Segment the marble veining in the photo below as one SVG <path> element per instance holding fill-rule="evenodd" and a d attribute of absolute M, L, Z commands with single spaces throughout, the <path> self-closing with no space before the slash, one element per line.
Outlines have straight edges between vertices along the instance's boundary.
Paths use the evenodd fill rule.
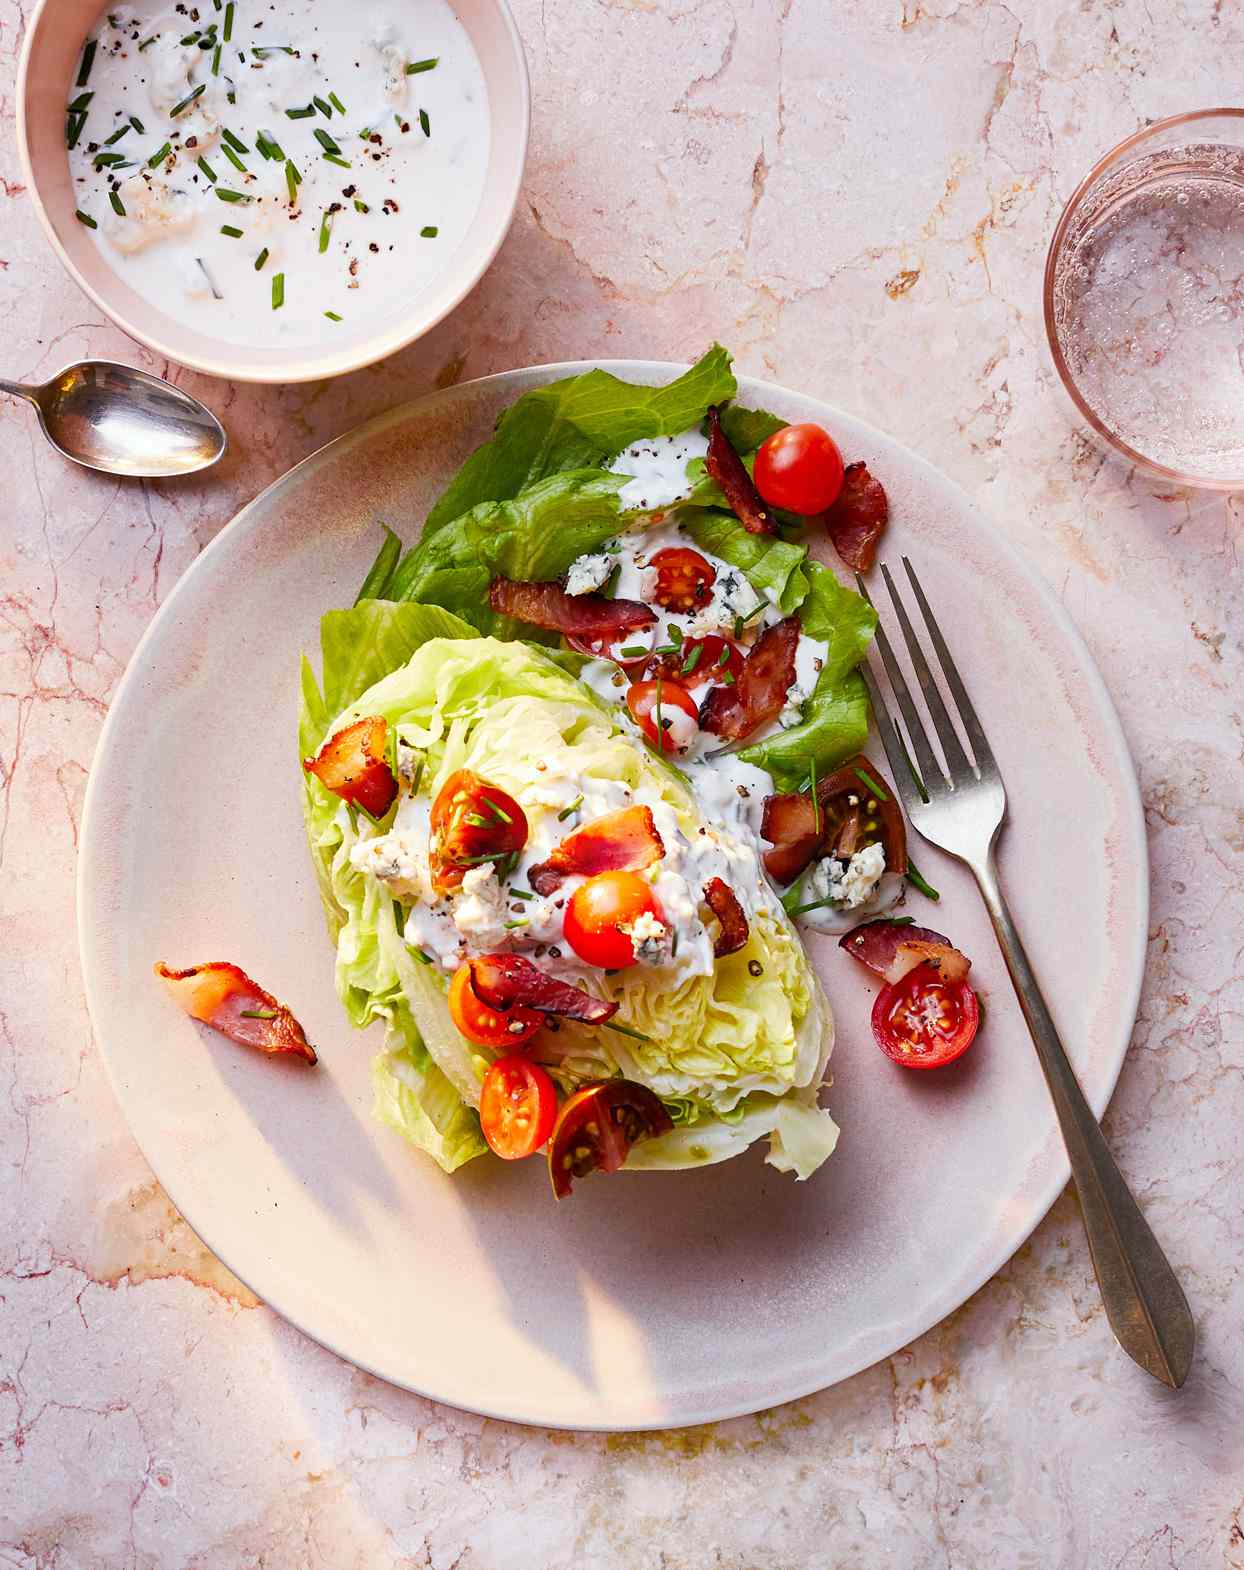
<path fill-rule="evenodd" d="M 573 1566 L 812 1570 L 829 1564 L 923 1570 L 1210 1570 L 1244 1566 L 1244 1360 L 1238 1223 L 1244 1102 L 1244 826 L 1240 555 L 1244 504 L 1151 486 L 1090 444 L 1073 424 L 1046 354 L 1039 305 L 1044 248 L 1062 203 L 1098 154 L 1148 119 L 1236 97 L 1244 15 L 1235 1 L 1040 0 L 515 0 L 535 88 L 533 151 L 517 222 L 491 273 L 463 306 L 421 343 L 387 363 L 326 386 L 231 388 L 157 361 L 109 325 L 59 271 L 34 220 L 14 153 L 11 86 L 27 5 L 0 0 L 6 135 L 0 146 L 0 306 L 6 374 L 38 380 L 84 354 L 118 357 L 173 378 L 215 406 L 235 437 L 223 467 L 201 483 L 120 484 L 71 469 L 43 446 L 26 409 L 0 407 L 7 503 L 0 533 L 0 1541 L 0 1565 L 18 1570 L 281 1567 L 561 1570 Z M 1117 1155 L 1185 1280 L 1200 1323 L 1201 1349 L 1187 1389 L 1175 1396 L 1151 1384 L 1111 1345 L 1070 1195 L 995 1280 L 915 1345 L 831 1391 L 753 1418 L 654 1436 L 561 1435 L 483 1421 L 381 1385 L 308 1342 L 265 1309 L 201 1245 L 153 1180 L 127 1133 L 92 1044 L 75 958 L 73 876 L 82 790 L 108 699 L 140 634 L 172 584 L 241 503 L 324 440 L 426 388 L 521 364 L 596 354 L 690 358 L 715 336 L 735 347 L 741 369 L 807 389 L 884 426 L 962 483 L 1049 579 L 1085 635 L 1117 703 L 1141 774 L 1153 864 L 1150 964 L 1131 1054 L 1106 1122 Z"/>

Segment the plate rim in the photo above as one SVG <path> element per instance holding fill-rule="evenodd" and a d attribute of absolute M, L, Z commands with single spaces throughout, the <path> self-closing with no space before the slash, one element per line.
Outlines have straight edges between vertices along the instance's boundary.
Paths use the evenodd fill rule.
<path fill-rule="evenodd" d="M 173 1191 L 132 1130 L 111 1055 L 96 1024 L 95 949 L 87 918 L 91 855 L 99 806 L 100 764 L 124 700 L 141 679 L 144 656 L 197 570 L 252 520 L 250 516 L 285 488 L 301 482 L 334 451 L 355 445 L 429 407 L 453 403 L 465 390 L 532 377 L 534 386 L 597 368 L 615 375 L 683 374 L 689 362 L 625 358 L 586 358 L 511 368 L 431 391 L 375 415 L 319 446 L 270 482 L 234 514 L 182 572 L 141 635 L 114 690 L 96 742 L 83 801 L 75 882 L 76 925 L 83 986 L 94 1039 L 131 1139 L 174 1205 L 200 1239 L 263 1304 L 312 1342 L 373 1377 L 427 1399 L 494 1420 L 566 1432 L 639 1433 L 725 1421 L 800 1400 L 840 1384 L 893 1355 L 962 1307 L 1016 1255 L 1044 1220 L 1072 1176 L 1068 1155 L 1057 1152 L 1045 1182 L 1033 1198 L 1030 1223 L 1005 1240 L 1005 1254 L 955 1287 L 957 1301 L 927 1317 L 921 1311 L 890 1350 L 853 1361 L 827 1381 L 798 1374 L 770 1387 L 761 1406 L 753 1398 L 708 1404 L 700 1416 L 680 1418 L 676 1413 L 639 1419 L 566 1420 L 533 1407 L 520 1411 L 473 1402 L 461 1405 L 438 1391 L 394 1378 L 318 1334 L 237 1272 Z M 1132 1020 L 1096 1094 L 1085 1096 L 1100 1122 L 1118 1084 L 1134 1032 L 1146 962 L 1151 873 L 1142 797 L 1135 762 L 1113 699 L 1086 640 L 1039 567 L 1003 535 L 990 528 L 991 543 L 1032 587 L 1043 609 L 1069 643 L 1107 725 L 1108 735 L 1124 765 L 1117 803 L 1125 854 L 1130 847 L 1138 870 L 1137 940 L 1127 981 L 1124 1017 Z M 764 378 L 739 376 L 739 396 L 763 398 L 765 392 L 797 397 L 817 406 L 830 419 L 839 414 L 899 447 L 911 466 L 956 493 L 964 508 L 988 525 L 990 514 L 955 480 L 899 438 L 821 398 Z"/>

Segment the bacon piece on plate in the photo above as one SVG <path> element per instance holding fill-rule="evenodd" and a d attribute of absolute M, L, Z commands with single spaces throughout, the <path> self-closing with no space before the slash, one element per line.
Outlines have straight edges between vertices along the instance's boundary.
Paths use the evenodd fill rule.
<path fill-rule="evenodd" d="M 472 987 L 477 997 L 490 1008 L 504 1010 L 516 1006 L 597 1025 L 609 1019 L 618 1011 L 618 1004 L 595 997 L 583 989 L 553 977 L 522 956 L 509 953 L 495 953 L 469 958 Z"/>
<path fill-rule="evenodd" d="M 888 521 L 888 498 L 883 485 L 871 475 L 865 463 L 856 462 L 846 466 L 842 488 L 837 499 L 823 516 L 824 524 L 834 546 L 842 560 L 855 571 L 866 572 L 873 566 L 880 537 Z"/>
<path fill-rule="evenodd" d="M 967 976 L 971 962 L 942 935 L 933 930 L 909 924 L 882 919 L 869 922 L 855 928 L 841 938 L 839 946 L 890 984 L 895 984 L 920 964 L 931 964 L 939 969 L 944 980 L 952 983 L 963 980 Z"/>
<path fill-rule="evenodd" d="M 709 445 L 705 461 L 708 474 L 720 487 L 730 507 L 748 532 L 756 534 L 776 534 L 776 522 L 762 500 L 742 460 L 722 428 L 718 408 L 714 405 L 708 409 Z"/>
<path fill-rule="evenodd" d="M 303 768 L 316 776 L 326 788 L 347 802 L 362 808 L 376 818 L 384 817 L 397 793 L 397 783 L 388 761 L 388 724 L 382 716 L 368 716 L 330 736 L 314 759 L 304 759 Z"/>
<path fill-rule="evenodd" d="M 614 640 L 629 632 L 656 624 L 657 617 L 651 607 L 638 601 L 614 599 L 595 593 L 569 596 L 557 582 L 511 580 L 501 577 L 491 581 L 489 596 L 492 610 L 522 622 L 583 640 Z"/>
<path fill-rule="evenodd" d="M 714 686 L 704 701 L 700 713 L 700 727 L 721 737 L 728 742 L 741 740 L 778 715 L 785 704 L 787 691 L 796 679 L 796 653 L 800 632 L 799 620 L 792 616 L 765 630 L 747 653 L 741 674 L 733 686 Z"/>
<path fill-rule="evenodd" d="M 703 892 L 705 901 L 720 924 L 720 931 L 714 945 L 714 955 L 719 958 L 736 952 L 746 945 L 749 935 L 749 924 L 741 905 L 730 886 L 722 878 L 714 877 L 706 885 Z"/>
<path fill-rule="evenodd" d="M 180 1006 L 193 1018 L 202 1021 L 234 1041 L 269 1054 L 292 1054 L 313 1065 L 317 1062 L 317 1054 L 307 1040 L 304 1031 L 289 1009 L 258 985 L 237 965 L 226 962 L 214 962 L 176 971 L 159 961 L 154 968 Z"/>
<path fill-rule="evenodd" d="M 552 894 L 567 876 L 578 874 L 589 876 L 608 871 L 641 871 L 663 857 L 664 847 L 649 807 L 637 805 L 610 813 L 589 822 L 566 837 L 544 862 L 534 865 L 527 876 L 532 888 L 542 895 Z"/>

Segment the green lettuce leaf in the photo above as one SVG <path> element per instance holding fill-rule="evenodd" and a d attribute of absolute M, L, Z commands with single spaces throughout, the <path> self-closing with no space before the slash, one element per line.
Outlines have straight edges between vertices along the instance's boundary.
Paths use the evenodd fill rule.
<path fill-rule="evenodd" d="M 738 390 L 727 350 L 717 344 L 676 381 L 658 388 L 631 384 L 597 369 L 526 394 L 500 416 L 494 438 L 477 449 L 429 513 L 424 529 L 425 538 L 483 503 L 507 500 L 552 474 L 595 466 L 644 437 L 678 434 L 702 421 L 710 405 L 727 402 Z"/>
<path fill-rule="evenodd" d="M 720 415 L 723 432 L 738 453 L 745 455 L 752 454 L 770 436 L 790 423 L 764 410 L 753 410 L 733 404 L 721 411 Z"/>
<path fill-rule="evenodd" d="M 767 1163 L 802 1180 L 808 1178 L 833 1153 L 840 1131 L 828 1111 L 801 1096 L 774 1097 L 756 1093 L 739 1105 L 743 1115 L 737 1119 L 682 1122 L 666 1135 L 640 1142 L 627 1155 L 625 1170 L 681 1170 L 715 1164 L 738 1155 L 756 1140 L 768 1135 L 771 1143 Z"/>
<path fill-rule="evenodd" d="M 811 561 L 804 567 L 809 579 L 809 592 L 799 611 L 807 633 L 829 644 L 824 666 L 805 706 L 803 722 L 739 752 L 742 759 L 771 773 L 778 791 L 799 790 L 808 780 L 811 766 L 822 776 L 847 757 L 862 750 L 868 735 L 869 703 L 863 680 L 855 668 L 865 656 L 876 626 L 876 613 L 859 595 L 841 585 L 831 571 Z"/>
<path fill-rule="evenodd" d="M 548 476 L 510 500 L 485 502 L 421 539 L 403 559 L 389 581 L 387 592 L 394 599 L 438 604 L 457 613 L 479 631 L 500 637 L 555 643 L 556 636 L 493 614 L 488 602 L 489 580 L 498 575 L 514 579 L 552 580 L 560 576 L 578 556 L 598 549 L 621 528 L 617 496 L 626 478 L 593 468 Z"/>

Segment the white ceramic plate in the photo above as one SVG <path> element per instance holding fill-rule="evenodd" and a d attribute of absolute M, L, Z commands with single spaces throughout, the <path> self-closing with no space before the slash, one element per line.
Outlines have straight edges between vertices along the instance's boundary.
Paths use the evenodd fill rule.
<path fill-rule="evenodd" d="M 541 1163 L 476 1162 L 451 1179 L 370 1118 L 369 1060 L 380 1043 L 350 1029 L 333 994 L 331 952 L 302 835 L 295 735 L 298 655 L 317 646 L 320 612 L 350 602 L 378 544 L 381 518 L 412 540 L 433 497 L 515 396 L 586 364 L 519 371 L 455 388 L 377 419 L 302 463 L 237 516 L 177 584 L 138 649 L 110 710 L 91 777 L 83 828 L 79 903 L 82 952 L 92 1018 L 121 1103 L 143 1152 L 188 1222 L 249 1286 L 306 1333 L 372 1373 L 452 1404 L 520 1422 L 600 1429 L 690 1424 L 758 1409 L 822 1388 L 895 1351 L 955 1308 L 1007 1260 L 1047 1210 L 1069 1174 L 1045 1088 L 983 912 L 965 872 L 917 840 L 916 859 L 943 894 L 937 911 L 913 893 L 907 909 L 949 933 L 974 959 L 988 1024 L 966 1060 L 941 1074 L 911 1074 L 888 1063 L 870 1039 L 868 977 L 825 939 L 813 951 L 838 1017 L 831 1106 L 844 1131 L 836 1155 L 803 1185 L 765 1167 L 758 1152 L 702 1172 L 592 1178 L 556 1206 Z M 740 397 L 794 419 L 820 419 L 885 481 L 893 508 L 886 555 L 911 554 L 949 633 L 1008 783 L 1012 817 L 1000 851 L 1004 882 L 1086 1094 L 1100 1114 L 1119 1074 L 1137 1003 L 1146 932 L 1147 864 L 1138 789 L 1116 715 L 1088 653 L 1051 593 L 950 482 L 883 434 L 814 400 L 764 384 L 744 383 Z M 295 1009 L 322 1054 L 318 1071 L 247 1052 L 179 1015 L 150 971 L 160 957 L 176 965 L 234 959 Z M 631 379 L 665 381 L 680 368 L 646 361 L 606 364 Z"/>

